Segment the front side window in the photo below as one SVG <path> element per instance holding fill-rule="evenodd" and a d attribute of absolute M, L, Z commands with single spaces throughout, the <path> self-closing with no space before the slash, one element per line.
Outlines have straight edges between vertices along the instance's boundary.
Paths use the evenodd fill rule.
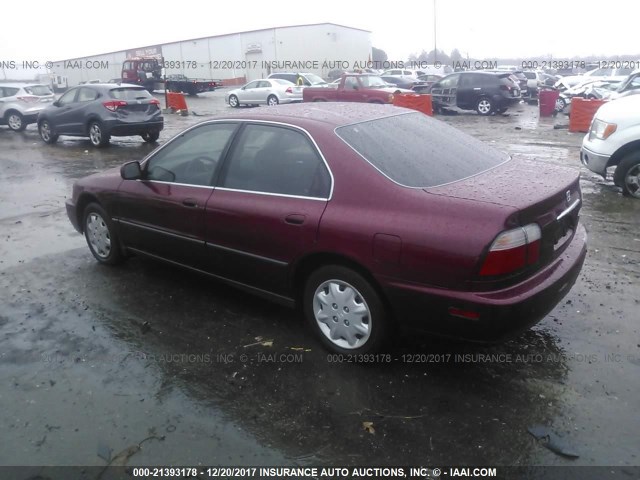
<path fill-rule="evenodd" d="M 270 193 L 318 198 L 329 198 L 331 184 L 330 175 L 321 157 L 308 137 L 302 132 L 289 128 L 277 126 L 249 124 L 245 127 L 231 153 L 227 170 L 221 185 L 225 188 L 265 193 Z"/>
<path fill-rule="evenodd" d="M 210 186 L 217 171 L 221 156 L 225 148 L 237 126 L 236 124 L 216 124 L 203 125 L 188 131 L 162 149 L 147 162 L 145 176 L 145 180 L 151 180 L 202 186 Z"/>
<path fill-rule="evenodd" d="M 61 96 L 57 103 L 60 105 L 65 105 L 73 103 L 75 100 L 76 95 L 78 91 L 78 89 L 72 89 Z"/>

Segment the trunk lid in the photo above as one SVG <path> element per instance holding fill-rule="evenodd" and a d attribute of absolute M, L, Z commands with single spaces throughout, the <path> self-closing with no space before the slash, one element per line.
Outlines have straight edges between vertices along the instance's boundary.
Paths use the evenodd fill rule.
<path fill-rule="evenodd" d="M 513 208 L 513 213 L 506 222 L 505 229 L 537 222 L 542 231 L 540 260 L 543 265 L 559 255 L 572 237 L 578 222 L 579 211 L 581 206 L 581 194 L 579 184 L 579 172 L 572 169 L 554 166 L 550 169 L 546 164 L 522 159 L 513 159 L 478 175 L 445 185 L 425 189 L 428 193 L 505 206 Z"/>

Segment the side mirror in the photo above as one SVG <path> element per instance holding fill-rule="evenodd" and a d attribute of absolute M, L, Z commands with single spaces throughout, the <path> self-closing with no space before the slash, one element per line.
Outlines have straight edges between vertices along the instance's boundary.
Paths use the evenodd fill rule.
<path fill-rule="evenodd" d="M 137 161 L 133 161 L 125 164 L 121 167 L 120 171 L 121 177 L 125 180 L 136 180 L 142 178 L 142 173 L 140 163 Z"/>
<path fill-rule="evenodd" d="M 60 104 L 58 100 L 57 100 L 55 101 L 54 101 L 52 105 L 56 107 L 60 107 Z"/>

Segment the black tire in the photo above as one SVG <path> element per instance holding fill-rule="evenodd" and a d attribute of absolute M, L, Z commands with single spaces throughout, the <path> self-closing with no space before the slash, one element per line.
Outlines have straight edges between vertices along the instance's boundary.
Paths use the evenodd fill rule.
<path fill-rule="evenodd" d="M 481 97 L 477 102 L 476 106 L 476 110 L 478 114 L 485 116 L 490 115 L 494 111 L 494 107 L 493 103 L 491 99 L 487 97 Z"/>
<path fill-rule="evenodd" d="M 141 135 L 141 136 L 144 141 L 148 143 L 153 143 L 157 142 L 158 139 L 160 134 L 159 132 L 146 132 Z"/>
<path fill-rule="evenodd" d="M 59 135 L 54 133 L 52 126 L 48 120 L 42 120 L 38 125 L 38 129 L 41 139 L 47 144 L 53 144 L 57 142 Z"/>
<path fill-rule="evenodd" d="M 387 333 L 390 327 L 390 319 L 380 296 L 370 282 L 354 270 L 338 265 L 329 265 L 314 271 L 307 280 L 303 294 L 303 307 L 306 320 L 309 326 L 325 347 L 334 353 L 349 354 L 373 353 L 380 350 L 387 338 Z M 328 303 L 323 305 L 322 296 Z M 341 292 L 345 292 L 345 296 L 341 297 Z"/>
<path fill-rule="evenodd" d="M 270 95 L 267 99 L 267 105 L 270 106 L 275 106 L 279 104 L 279 99 L 274 95 Z"/>
<path fill-rule="evenodd" d="M 14 131 L 18 132 L 22 131 L 26 128 L 27 124 L 24 120 L 24 118 L 22 114 L 16 111 L 8 111 L 5 116 L 5 121 L 9 128 Z"/>
<path fill-rule="evenodd" d="M 326 102 L 326 100 L 324 99 L 317 98 L 312 101 L 316 102 Z"/>
<path fill-rule="evenodd" d="M 230 95 L 229 98 L 229 105 L 234 108 L 238 108 L 240 107 L 240 103 L 238 97 L 235 95 Z"/>
<path fill-rule="evenodd" d="M 559 112 L 563 111 L 566 106 L 566 102 L 562 97 L 558 97 L 555 104 L 555 111 Z"/>
<path fill-rule="evenodd" d="M 614 183 L 622 188 L 623 195 L 635 198 L 640 200 L 640 150 L 626 155 L 619 163 L 614 173 Z"/>
<path fill-rule="evenodd" d="M 112 220 L 100 205 L 96 203 L 89 203 L 85 209 L 83 215 L 83 229 L 88 246 L 95 259 L 101 264 L 110 265 L 121 263 L 124 259 L 120 246 L 118 237 Z"/>
<path fill-rule="evenodd" d="M 88 126 L 88 133 L 90 141 L 93 146 L 100 148 L 104 147 L 108 145 L 110 140 L 110 136 L 104 131 L 102 124 L 98 121 L 91 121 Z"/>

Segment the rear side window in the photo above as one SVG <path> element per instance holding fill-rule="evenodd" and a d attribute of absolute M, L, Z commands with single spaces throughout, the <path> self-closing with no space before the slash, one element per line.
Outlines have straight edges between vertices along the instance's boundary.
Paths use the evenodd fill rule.
<path fill-rule="evenodd" d="M 32 86 L 24 87 L 24 90 L 29 94 L 37 96 L 42 96 L 51 95 L 52 93 L 51 89 L 48 86 L 44 85 L 36 85 Z"/>
<path fill-rule="evenodd" d="M 9 97 L 14 96 L 18 93 L 19 89 L 20 88 L 8 87 L 1 87 L 2 91 L 2 97 Z"/>
<path fill-rule="evenodd" d="M 222 187 L 255 192 L 280 194 L 319 198 L 328 198 L 331 184 L 330 176 L 326 167 L 311 141 L 302 132 L 288 128 L 266 125 L 246 125 L 233 149 Z"/>
<path fill-rule="evenodd" d="M 109 91 L 110 97 L 115 99 L 122 100 L 143 100 L 152 98 L 151 94 L 143 88 L 114 88 Z"/>
<path fill-rule="evenodd" d="M 478 140 L 441 121 L 436 120 L 419 113 L 409 113 L 336 128 L 337 135 L 383 174 L 395 182 L 404 186 L 422 188 L 432 187 L 456 181 L 476 175 L 507 161 L 509 156 L 492 148 Z"/>

